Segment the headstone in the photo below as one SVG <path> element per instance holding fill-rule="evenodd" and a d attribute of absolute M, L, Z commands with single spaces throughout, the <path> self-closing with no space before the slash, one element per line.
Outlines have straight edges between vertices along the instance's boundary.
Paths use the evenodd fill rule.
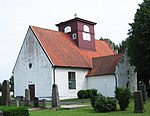
<path fill-rule="evenodd" d="M 46 99 L 43 99 L 42 102 L 42 108 L 46 108 Z"/>
<path fill-rule="evenodd" d="M 30 100 L 30 90 L 29 89 L 25 89 L 25 106 L 29 106 Z"/>
<path fill-rule="evenodd" d="M 57 84 L 53 84 L 52 89 L 52 107 L 60 107 L 60 103 L 59 98 L 58 88 Z"/>
<path fill-rule="evenodd" d="M 137 113 L 143 113 L 144 111 L 144 105 L 141 91 L 135 91 L 134 94 L 134 112 Z"/>
<path fill-rule="evenodd" d="M 34 107 L 38 108 L 39 106 L 39 101 L 37 97 L 35 97 L 34 100 Z"/>
<path fill-rule="evenodd" d="M 4 80 L 2 87 L 2 98 L 1 105 L 6 106 L 10 105 L 10 94 L 9 81 L 8 80 Z"/>
<path fill-rule="evenodd" d="M 2 111 L 0 109 L 0 116 L 4 116 Z"/>
<path fill-rule="evenodd" d="M 147 98 L 146 85 L 144 84 L 140 84 L 138 87 L 139 90 L 141 90 L 143 99 L 144 104 L 145 103 Z"/>
<path fill-rule="evenodd" d="M 19 100 L 16 100 L 16 106 L 19 107 L 20 105 L 19 104 Z"/>

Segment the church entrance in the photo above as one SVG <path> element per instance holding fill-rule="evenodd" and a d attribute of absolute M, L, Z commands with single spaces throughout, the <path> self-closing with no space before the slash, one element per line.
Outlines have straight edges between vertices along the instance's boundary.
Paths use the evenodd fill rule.
<path fill-rule="evenodd" d="M 33 101 L 34 101 L 35 95 L 35 84 L 31 84 L 30 86 L 29 84 L 30 96 L 30 100 Z"/>

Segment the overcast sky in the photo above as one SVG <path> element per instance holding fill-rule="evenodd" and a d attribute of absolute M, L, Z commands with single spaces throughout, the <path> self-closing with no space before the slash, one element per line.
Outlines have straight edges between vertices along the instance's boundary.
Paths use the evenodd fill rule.
<path fill-rule="evenodd" d="M 98 23 L 95 27 L 95 35 L 98 40 L 101 37 L 108 38 L 117 44 L 126 38 L 127 38 L 128 29 L 130 29 L 129 23 L 133 23 L 134 15 L 136 13 L 136 9 L 140 7 L 138 5 L 144 0 L 0 0 L 0 83 L 5 79 L 9 79 L 11 77 L 12 71 L 22 44 L 27 31 L 29 25 L 37 26 L 54 30 L 57 30 L 56 24 L 60 22 L 68 20 L 74 18 L 74 14 L 77 13 L 77 17 L 85 19 Z"/>

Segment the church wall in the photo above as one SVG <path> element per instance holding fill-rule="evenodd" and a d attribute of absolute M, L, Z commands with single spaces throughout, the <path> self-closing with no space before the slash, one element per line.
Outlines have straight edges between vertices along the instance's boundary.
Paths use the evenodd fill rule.
<path fill-rule="evenodd" d="M 58 86 L 58 88 L 60 99 L 64 99 L 77 98 L 77 92 L 82 89 L 87 89 L 87 78 L 85 76 L 87 75 L 88 71 L 88 69 L 75 68 L 71 68 L 67 67 L 69 68 L 61 67 L 56 67 L 55 72 L 55 82 Z M 68 82 L 68 72 L 75 72 L 76 78 L 76 89 L 69 89 Z"/>
<path fill-rule="evenodd" d="M 114 93 L 116 84 L 115 80 L 115 76 L 113 75 L 103 75 L 99 76 L 95 76 L 86 78 L 88 79 L 88 89 L 97 89 L 98 91 L 99 92 L 103 95 L 109 97 L 107 96 L 112 97 L 114 97 L 115 94 Z"/>
<path fill-rule="evenodd" d="M 34 35 L 31 29 L 29 28 L 27 32 L 26 36 L 21 49 L 17 60 L 13 71 L 14 75 L 14 93 L 15 97 L 18 96 L 25 96 L 25 89 L 28 89 L 28 86 L 34 84 L 35 84 L 35 96 L 38 97 L 50 97 L 51 93 L 52 77 L 52 69 L 51 64 L 40 45 L 38 41 Z"/>
<path fill-rule="evenodd" d="M 116 73 L 115 71 L 118 81 L 118 87 L 129 87 L 132 93 L 133 92 L 136 90 L 137 90 L 137 74 L 135 71 L 134 73 L 135 67 L 130 65 L 129 60 L 129 58 L 126 53 L 125 53 L 123 57 L 121 58 L 116 67 Z"/>

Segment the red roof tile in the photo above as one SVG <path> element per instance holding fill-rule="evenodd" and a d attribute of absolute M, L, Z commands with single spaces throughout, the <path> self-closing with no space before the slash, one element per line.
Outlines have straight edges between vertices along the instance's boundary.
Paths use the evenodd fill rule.
<path fill-rule="evenodd" d="M 92 68 L 92 58 L 97 57 L 109 55 L 113 55 L 114 53 L 112 49 L 110 49 L 110 48 L 106 42 L 101 40 L 96 40 L 96 52 L 88 51 L 79 49 L 67 34 L 61 32 L 49 30 L 50 29 L 44 29 L 39 27 L 31 26 L 31 28 L 38 40 L 41 45 L 54 66 L 61 66 L 74 67 L 91 68 Z"/>
<path fill-rule="evenodd" d="M 115 72 L 116 66 L 119 60 L 122 58 L 123 54 L 114 54 L 116 55 L 112 55 L 101 57 L 93 58 L 93 67 L 92 69 L 87 76 L 89 77 L 92 76 L 104 75 L 109 74 L 113 74 Z"/>

